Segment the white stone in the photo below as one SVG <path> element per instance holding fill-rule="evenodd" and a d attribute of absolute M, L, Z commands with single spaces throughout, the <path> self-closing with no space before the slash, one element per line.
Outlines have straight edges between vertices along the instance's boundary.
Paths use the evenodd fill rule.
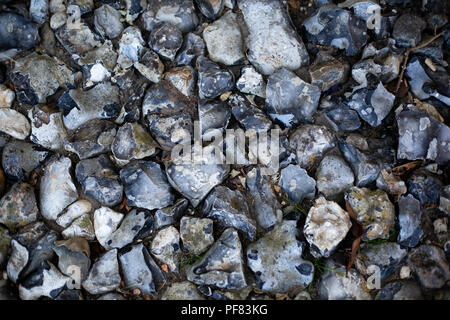
<path fill-rule="evenodd" d="M 117 229 L 124 216 L 122 213 L 118 213 L 107 207 L 101 207 L 94 212 L 94 224 L 95 234 L 97 239 L 102 246 L 107 249 L 110 249 L 110 246 L 106 244 L 110 237 Z"/>

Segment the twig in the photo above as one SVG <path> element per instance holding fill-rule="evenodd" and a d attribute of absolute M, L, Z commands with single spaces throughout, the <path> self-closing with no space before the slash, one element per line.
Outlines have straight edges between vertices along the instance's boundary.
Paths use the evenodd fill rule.
<path fill-rule="evenodd" d="M 428 40 L 422 43 L 417 46 L 412 48 L 408 48 L 405 53 L 405 57 L 404 58 L 400 75 L 397 83 L 395 92 L 397 96 L 398 91 L 403 80 L 404 72 L 405 71 L 409 56 L 410 53 L 414 51 L 422 48 L 427 46 L 433 42 L 438 38 L 444 34 L 444 32 L 441 32 Z"/>

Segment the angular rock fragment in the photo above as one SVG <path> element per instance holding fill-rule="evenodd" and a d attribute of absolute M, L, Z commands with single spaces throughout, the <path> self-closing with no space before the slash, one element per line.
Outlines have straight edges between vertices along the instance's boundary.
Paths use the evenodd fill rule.
<path fill-rule="evenodd" d="M 261 174 L 261 168 L 256 168 L 247 173 L 246 184 L 251 196 L 250 205 L 255 215 L 255 218 L 259 226 L 266 230 L 271 230 L 274 226 L 282 221 L 282 213 L 281 206 L 278 201 L 270 183 L 265 176 Z"/>
<path fill-rule="evenodd" d="M 12 251 L 7 264 L 6 269 L 7 275 L 10 280 L 15 284 L 19 279 L 21 273 L 27 264 L 29 260 L 29 253 L 26 247 L 21 245 L 19 242 L 13 239 L 11 242 Z"/>
<path fill-rule="evenodd" d="M 309 170 L 323 157 L 325 153 L 335 147 L 336 141 L 335 137 L 325 126 L 315 125 L 303 125 L 294 132 L 289 139 L 291 148 L 295 151 L 297 158 L 297 163 L 303 168 Z"/>
<path fill-rule="evenodd" d="M 309 210 L 303 230 L 306 238 L 310 245 L 311 254 L 316 257 L 329 257 L 335 250 L 338 245 L 345 237 L 351 227 L 350 217 L 338 204 L 332 201 L 327 201 L 324 197 L 320 197 L 315 202 L 313 207 Z"/>
<path fill-rule="evenodd" d="M 422 205 L 429 204 L 437 204 L 439 200 L 440 191 L 442 187 L 442 182 L 435 176 L 419 169 L 413 173 L 413 175 L 409 178 L 407 182 L 408 192 L 418 199 Z"/>
<path fill-rule="evenodd" d="M 95 28 L 98 33 L 111 39 L 117 38 L 122 32 L 124 28 L 120 20 L 121 16 L 120 12 L 115 9 L 108 4 L 104 4 L 104 5 L 100 7 L 95 10 L 95 16 L 94 20 Z"/>
<path fill-rule="evenodd" d="M 164 264 L 167 264 L 168 268 L 173 272 L 178 272 L 178 263 L 180 256 L 181 252 L 180 243 L 180 235 L 177 229 L 172 226 L 167 227 L 167 228 L 160 230 L 152 241 L 150 250 L 153 255 L 160 261 Z"/>
<path fill-rule="evenodd" d="M 346 63 L 334 58 L 330 55 L 319 52 L 319 53 L 314 64 L 310 67 L 309 72 L 311 76 L 311 84 L 318 87 L 323 92 L 328 90 L 334 86 L 343 83 L 347 80 L 347 76 L 349 71 L 349 65 Z"/>
<path fill-rule="evenodd" d="M 339 149 L 344 157 L 351 166 L 355 174 L 356 181 L 356 185 L 360 187 L 366 186 L 376 180 L 380 172 L 380 166 L 376 163 L 370 160 L 366 154 L 360 151 L 354 146 L 347 142 L 339 139 L 338 144 Z"/>
<path fill-rule="evenodd" d="M 138 70 L 140 74 L 144 76 L 147 79 L 155 83 L 159 82 L 163 74 L 164 66 L 159 57 L 158 54 L 148 49 L 141 57 L 138 62 L 134 62 L 133 66 Z"/>
<path fill-rule="evenodd" d="M 40 268 L 23 282 L 23 283 L 19 285 L 19 295 L 22 300 L 36 300 L 43 296 L 51 298 L 55 298 L 64 288 L 70 280 L 70 278 L 61 274 L 55 266 L 49 262 L 44 262 Z"/>
<path fill-rule="evenodd" d="M 119 89 L 115 86 L 108 82 L 99 84 L 87 91 L 83 91 L 79 89 L 66 91 L 58 100 L 58 107 L 63 110 L 64 116 L 63 115 L 64 124 L 68 129 L 72 130 L 77 128 L 90 120 L 97 119 L 107 119 L 116 118 L 119 114 L 120 110 L 119 101 Z"/>
<path fill-rule="evenodd" d="M 0 84 L 0 108 L 10 108 L 15 98 L 15 94 L 13 90 L 10 90 L 9 88 L 4 85 Z"/>
<path fill-rule="evenodd" d="M 100 257 L 98 261 L 93 264 L 89 273 L 88 278 L 84 281 L 82 283 L 83 288 L 87 291 L 92 294 L 100 294 L 112 291 L 120 287 L 121 277 L 119 271 L 119 265 L 117 255 L 117 249 L 113 249 L 108 251 Z"/>
<path fill-rule="evenodd" d="M 200 11 L 203 15 L 209 19 L 214 20 L 218 18 L 221 14 L 224 7 L 224 0 L 195 0 L 196 3 Z"/>
<path fill-rule="evenodd" d="M 94 212 L 94 223 L 95 235 L 98 241 L 101 245 L 107 249 L 111 248 L 108 243 L 112 234 L 116 231 L 120 223 L 123 219 L 124 215 L 122 213 L 116 212 L 111 209 L 107 207 L 101 207 Z"/>
<path fill-rule="evenodd" d="M 281 170 L 280 180 L 279 180 L 278 184 L 288 195 L 291 200 L 296 203 L 303 201 L 305 198 L 309 199 L 313 199 L 315 195 L 316 185 L 316 181 L 308 175 L 307 171 L 301 168 L 297 165 L 291 164 Z"/>
<path fill-rule="evenodd" d="M 378 300 L 424 300 L 420 287 L 416 282 L 412 281 L 403 282 L 399 281 L 391 282 L 382 287 L 380 291 L 377 294 L 375 299 Z"/>
<path fill-rule="evenodd" d="M 151 156 L 155 153 L 155 147 L 157 146 L 150 134 L 138 123 L 127 123 L 118 129 L 117 134 L 111 146 L 111 150 L 115 158 L 120 164 L 125 164 L 132 160 L 136 160 Z"/>
<path fill-rule="evenodd" d="M 83 251 L 76 247 L 75 241 L 81 243 L 78 245 L 89 248 L 89 244 L 85 239 L 81 238 L 72 238 L 74 239 L 57 242 L 53 248 L 58 257 L 58 267 L 60 271 L 64 274 L 68 276 L 73 276 L 76 271 L 81 278 L 78 280 L 84 281 L 88 275 L 91 263 L 90 259 Z"/>
<path fill-rule="evenodd" d="M 450 280 L 450 271 L 448 261 L 446 260 L 444 251 L 436 246 L 428 245 L 423 245 L 412 250 L 408 256 L 408 264 L 416 275 L 421 285 L 428 289 L 437 289 L 442 287 Z"/>
<path fill-rule="evenodd" d="M 71 5 L 80 7 L 79 8 L 80 12 L 81 15 L 85 15 L 84 14 L 92 11 L 94 7 L 94 0 L 68 0 L 67 3 L 68 6 L 72 6 Z"/>
<path fill-rule="evenodd" d="M 326 46 L 333 46 L 339 49 L 345 50 L 347 56 L 353 56 L 357 55 L 362 47 L 366 44 L 367 36 L 367 31 L 366 22 L 353 14 L 349 11 L 339 8 L 333 5 L 324 5 L 317 10 L 314 15 L 308 18 L 303 24 L 308 40 L 317 45 Z"/>
<path fill-rule="evenodd" d="M 258 96 L 262 98 L 266 98 L 266 84 L 261 74 L 260 74 L 251 66 L 247 66 L 242 68 L 240 78 L 236 81 L 236 86 L 241 92 Z"/>
<path fill-rule="evenodd" d="M 340 201 L 347 190 L 353 186 L 354 182 L 354 175 L 352 170 L 340 156 L 330 155 L 323 158 L 316 172 L 317 191 L 322 194 L 329 200 Z"/>
<path fill-rule="evenodd" d="M 35 143 L 53 151 L 62 151 L 64 143 L 68 135 L 65 127 L 63 123 L 62 112 L 48 112 L 37 107 L 35 107 L 29 110 L 28 116 L 31 122 L 31 131 L 30 140 Z"/>
<path fill-rule="evenodd" d="M 25 116 L 18 112 L 12 109 L 8 108 L 0 108 L 0 132 L 3 132 L 17 139 L 22 140 L 26 139 L 30 133 L 31 128 L 29 123 Z"/>
<path fill-rule="evenodd" d="M 22 271 L 20 277 L 26 277 L 34 271 L 38 269 L 42 264 L 44 262 L 53 258 L 54 254 L 53 247 L 54 249 L 54 242 L 60 237 L 55 231 L 50 231 L 37 241 L 32 243 L 28 245 L 29 259 L 27 264 Z"/>
<path fill-rule="evenodd" d="M 206 285 L 221 289 L 232 290 L 238 290 L 243 288 L 247 285 L 244 274 L 244 263 L 242 255 L 242 246 L 237 231 L 231 228 L 227 228 L 213 246 L 204 254 L 202 259 L 187 270 L 187 279 L 192 282 L 198 285 Z"/>
<path fill-rule="evenodd" d="M 66 23 L 66 24 L 55 32 L 55 36 L 68 53 L 77 55 L 81 55 L 85 54 L 94 49 L 102 45 L 101 38 L 92 31 L 87 24 L 80 20 L 75 29 L 73 23 L 71 24 Z M 77 16 L 72 10 L 70 16 Z"/>
<path fill-rule="evenodd" d="M 257 70 L 265 75 L 269 75 L 279 68 L 285 68 L 290 70 L 294 70 L 308 64 L 309 58 L 305 47 L 301 39 L 293 28 L 288 14 L 280 1 L 276 0 L 250 0 L 246 1 L 239 1 L 238 5 L 243 15 L 249 34 L 246 40 L 246 45 L 248 49 L 248 59 Z"/>
<path fill-rule="evenodd" d="M 415 247 L 418 243 L 423 234 L 423 231 L 421 227 L 421 219 L 422 213 L 420 205 L 420 202 L 411 195 L 407 195 L 409 196 L 404 196 L 399 199 L 399 218 L 400 232 L 398 238 L 398 242 L 402 245 L 409 247 Z"/>
<path fill-rule="evenodd" d="M 74 220 L 62 233 L 63 237 L 66 239 L 78 237 L 84 238 L 91 241 L 96 239 L 95 232 L 90 215 L 88 214 L 83 214 Z"/>
<path fill-rule="evenodd" d="M 149 42 L 149 46 L 162 57 L 167 59 L 173 61 L 175 57 L 178 50 L 182 46 L 183 40 L 182 34 L 180 30 L 175 26 L 170 23 L 166 22 L 162 22 L 162 23 L 155 25 L 151 32 Z"/>
<path fill-rule="evenodd" d="M 219 65 L 202 56 L 197 59 L 198 79 L 197 83 L 199 90 L 199 96 L 201 99 L 205 98 L 209 98 L 213 99 L 219 96 L 224 92 L 232 90 L 234 86 L 234 82 L 233 75 L 227 70 L 222 69 Z"/>
<path fill-rule="evenodd" d="M 399 139 L 397 153 L 398 159 L 418 160 L 431 159 L 439 164 L 446 164 L 450 159 L 450 151 L 448 147 L 450 143 L 450 130 L 448 126 L 436 120 L 427 113 L 422 111 L 407 110 L 400 112 L 397 116 L 397 121 L 399 133 Z"/>
<path fill-rule="evenodd" d="M 119 180 L 119 177 L 115 170 L 114 166 L 106 155 L 100 155 L 99 157 L 80 161 L 77 165 L 75 170 L 75 174 L 78 181 L 81 184 L 83 192 L 88 196 L 93 198 L 98 201 L 103 205 L 108 206 L 114 206 L 122 202 L 123 196 L 123 187 Z"/>
<path fill-rule="evenodd" d="M 213 230 L 213 220 L 206 218 L 202 219 L 196 218 L 183 217 L 180 222 L 180 234 L 181 238 L 184 248 L 196 255 L 198 255 L 204 252 L 214 243 Z"/>
<path fill-rule="evenodd" d="M 181 217 L 185 212 L 189 204 L 189 202 L 185 199 L 180 199 L 174 203 L 174 205 L 161 209 L 155 211 L 155 229 L 159 229 L 165 226 L 175 224 Z"/>
<path fill-rule="evenodd" d="M 182 47 L 179 50 L 177 55 L 175 59 L 175 63 L 179 66 L 185 65 L 189 65 L 196 57 L 205 55 L 206 52 L 205 47 L 205 43 L 201 37 L 193 33 L 188 33 L 185 37 Z"/>
<path fill-rule="evenodd" d="M 294 127 L 301 122 L 308 122 L 312 121 L 312 116 L 317 109 L 321 92 L 317 86 L 311 85 L 303 81 L 292 72 L 283 67 L 271 75 L 268 79 L 266 90 L 266 95 L 265 110 L 273 120 L 275 120 L 287 127 Z"/>
<path fill-rule="evenodd" d="M 214 136 L 216 132 L 223 132 L 227 126 L 231 116 L 231 110 L 225 102 L 212 100 L 200 100 L 198 104 L 198 114 L 199 122 L 201 133 L 204 139 L 208 139 L 212 136 Z"/>
<path fill-rule="evenodd" d="M 157 163 L 146 161 L 140 161 L 129 165 L 120 171 L 120 177 L 123 183 L 128 205 L 148 209 L 148 210 L 159 209 L 166 207 L 172 204 L 174 200 L 174 196 L 165 174 Z"/>
<path fill-rule="evenodd" d="M 197 286 L 192 283 L 188 281 L 184 281 L 180 282 L 175 282 L 168 286 L 162 295 L 161 300 L 204 300 L 205 298 L 201 295 L 197 289 Z"/>
<path fill-rule="evenodd" d="M 2 156 L 2 167 L 6 177 L 14 181 L 27 181 L 31 172 L 39 166 L 46 158 L 49 154 L 49 152 L 33 145 L 33 144 L 21 141 L 11 141 L 4 146 Z"/>
<path fill-rule="evenodd" d="M 0 25 L 9 27 L 1 28 L 0 33 L 0 50 L 17 49 L 29 49 L 37 45 L 40 40 L 39 33 L 39 29 L 37 24 L 28 20 L 18 13 L 10 12 L 0 12 Z"/>
<path fill-rule="evenodd" d="M 82 160 L 96 156 L 100 154 L 108 152 L 116 136 L 116 126 L 107 120 L 95 119 L 85 123 L 84 125 L 77 128 L 71 136 L 70 141 L 66 141 L 64 145 L 64 150 L 76 153 L 78 157 Z"/>
<path fill-rule="evenodd" d="M 367 286 L 364 280 L 356 270 L 350 269 L 347 274 L 343 265 L 337 263 L 330 259 L 328 259 L 325 264 L 327 270 L 322 274 L 319 285 L 319 298 L 325 300 L 372 300 L 371 296 L 367 291 Z"/>
<path fill-rule="evenodd" d="M 202 210 L 204 216 L 212 219 L 222 227 L 232 227 L 241 232 L 251 241 L 255 240 L 257 227 L 256 222 L 252 217 L 244 194 L 238 190 L 232 190 L 222 186 L 216 186 L 210 193 L 206 199 Z"/>
<path fill-rule="evenodd" d="M 48 21 L 49 15 L 48 10 L 49 12 L 49 1 L 47 0 L 31 0 L 29 9 L 30 15 L 31 20 L 32 20 L 39 24 L 42 24 Z"/>
<path fill-rule="evenodd" d="M 314 267 L 312 263 L 302 259 L 301 254 L 305 245 L 297 240 L 298 230 L 296 227 L 296 221 L 284 221 L 257 241 L 249 245 L 246 252 L 247 262 L 250 269 L 254 272 L 257 284 L 260 289 L 274 293 L 284 293 L 294 288 L 306 288 L 312 280 L 314 271 Z"/>
<path fill-rule="evenodd" d="M 356 130 L 360 128 L 361 124 L 358 114 L 355 110 L 350 109 L 348 105 L 344 104 L 340 104 L 339 106 L 330 110 L 326 112 L 326 116 L 332 124 L 333 127 L 335 127 L 334 131 L 352 131 Z"/>
<path fill-rule="evenodd" d="M 364 241 L 378 239 L 388 239 L 394 228 L 396 218 L 395 213 L 395 208 L 384 191 L 378 190 L 373 191 L 366 188 L 360 188 L 354 187 L 348 190 L 345 197 L 349 204 L 357 219 L 365 228 L 365 232 L 362 238 Z"/>
<path fill-rule="evenodd" d="M 208 50 L 209 57 L 212 61 L 227 65 L 233 65 L 237 64 L 245 59 L 245 55 L 243 49 L 243 38 L 237 20 L 237 15 L 230 10 L 219 19 L 205 28 L 202 35 Z"/>
<path fill-rule="evenodd" d="M 420 43 L 422 31 L 426 28 L 426 22 L 422 20 L 419 16 L 409 13 L 405 13 L 400 16 L 395 22 L 392 35 L 396 41 L 396 45 L 400 47 L 414 47 Z"/>
<path fill-rule="evenodd" d="M 398 244 L 393 242 L 388 242 L 376 245 L 368 245 L 361 250 L 357 256 L 355 261 L 358 271 L 362 274 L 367 275 L 371 275 L 373 271 L 371 266 L 377 266 L 379 270 L 380 281 L 384 281 L 401 267 L 407 255 L 407 249 L 403 248 Z"/>
<path fill-rule="evenodd" d="M 251 104 L 246 98 L 240 95 L 234 94 L 230 96 L 229 103 L 232 108 L 232 113 L 234 117 L 241 125 L 245 130 L 263 131 L 267 131 L 272 127 L 272 123 L 268 116 L 261 110 L 255 106 Z"/>
<path fill-rule="evenodd" d="M 183 33 L 193 31 L 196 27 L 198 23 L 198 19 L 194 5 L 193 0 L 147 0 L 148 8 L 143 14 L 145 28 L 150 31 L 160 22 L 167 22 L 171 23 L 181 30 Z"/>
<path fill-rule="evenodd" d="M 136 288 L 140 290 L 142 294 L 150 294 L 156 292 L 155 286 L 151 269 L 147 261 L 150 257 L 149 253 L 142 243 L 125 249 L 119 253 L 119 259 L 124 277 L 125 285 L 131 291 Z"/>

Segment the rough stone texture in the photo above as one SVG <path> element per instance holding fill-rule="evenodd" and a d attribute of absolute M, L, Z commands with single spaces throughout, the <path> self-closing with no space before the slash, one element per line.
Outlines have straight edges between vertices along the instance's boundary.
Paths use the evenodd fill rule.
<path fill-rule="evenodd" d="M 204 300 L 204 298 L 198 291 L 196 286 L 192 283 L 188 281 L 183 281 L 181 282 L 175 282 L 171 284 L 171 285 L 167 287 L 162 295 L 161 300 Z"/>
<path fill-rule="evenodd" d="M 196 255 L 198 255 L 204 252 L 214 243 L 213 230 L 213 220 L 207 218 L 203 219 L 195 218 L 183 217 L 180 222 L 180 234 L 181 238 L 184 248 Z"/>
<path fill-rule="evenodd" d="M 170 22 L 179 28 L 183 33 L 194 30 L 198 23 L 198 18 L 195 11 L 193 0 L 148 0 L 147 11 L 142 15 L 145 22 L 145 28 L 148 30 L 152 30 L 157 23 L 164 22 Z"/>
<path fill-rule="evenodd" d="M 101 294 L 112 291 L 119 288 L 121 279 L 119 272 L 119 265 L 117 257 L 117 248 L 112 250 L 108 251 L 103 255 L 99 259 L 96 263 L 94 263 L 89 273 L 88 277 L 82 284 L 83 288 L 87 291 L 92 294 Z"/>
<path fill-rule="evenodd" d="M 423 231 L 421 225 L 421 221 L 422 213 L 420 203 L 416 198 L 410 194 L 409 195 L 401 197 L 398 202 L 399 210 L 399 215 L 398 215 L 400 230 L 398 237 L 398 241 L 401 245 L 409 247 L 415 247 L 418 243 L 423 235 Z"/>
<path fill-rule="evenodd" d="M 311 254 L 317 257 L 329 257 L 334 251 L 338 245 L 345 237 L 351 226 L 350 218 L 347 212 L 342 209 L 337 203 L 331 201 L 327 201 L 324 197 L 320 197 L 315 201 L 314 206 L 310 209 L 306 219 L 303 231 L 307 240 L 310 244 Z"/>
<path fill-rule="evenodd" d="M 24 49 L 28 49 L 33 47 L 38 44 L 40 40 L 39 33 L 38 25 L 35 23 L 28 20 L 21 15 L 17 13 L 11 12 L 2 12 L 0 15 L 0 24 L 4 26 L 10 26 L 7 28 L 2 28 L 0 32 L 0 47 L 2 50 L 15 49 L 13 48 Z"/>
<path fill-rule="evenodd" d="M 234 86 L 234 82 L 233 75 L 227 70 L 223 69 L 217 64 L 202 56 L 199 56 L 196 63 L 198 71 L 198 80 L 197 84 L 199 89 L 199 96 L 202 100 L 204 98 L 209 98 L 213 99 L 219 96 L 223 93 L 227 91 L 232 90 Z"/>
<path fill-rule="evenodd" d="M 26 139 L 29 135 L 31 130 L 30 124 L 24 115 L 12 109 L 8 108 L 0 108 L 0 131 L 5 133 L 17 139 L 22 140 Z"/>
<path fill-rule="evenodd" d="M 296 221 L 284 221 L 257 241 L 249 245 L 246 252 L 248 266 L 255 274 L 257 285 L 263 290 L 275 293 L 284 293 L 296 287 L 303 288 L 307 287 L 312 280 L 314 272 L 314 268 L 312 263 L 301 258 L 304 245 L 295 238 L 299 235 L 296 226 Z"/>
<path fill-rule="evenodd" d="M 249 34 L 246 39 L 246 45 L 249 51 L 248 56 L 249 61 L 264 75 L 269 75 L 279 68 L 285 68 L 291 70 L 297 69 L 309 62 L 308 55 L 305 46 L 300 38 L 293 28 L 288 15 L 280 1 L 276 0 L 247 0 L 243 1 L 239 0 L 237 5 L 242 12 Z"/>
<path fill-rule="evenodd" d="M 309 199 L 313 199 L 315 195 L 316 182 L 313 178 L 308 175 L 307 171 L 301 168 L 297 165 L 293 165 L 291 164 L 281 170 L 280 179 L 278 184 L 288 195 L 291 200 L 295 202 L 301 202 L 304 198 Z"/>
<path fill-rule="evenodd" d="M 365 232 L 363 236 L 363 240 L 388 239 L 394 227 L 396 217 L 395 214 L 395 208 L 384 191 L 378 190 L 373 191 L 366 188 L 361 188 L 353 187 L 347 191 L 346 198 L 357 219 L 365 228 Z"/>
<path fill-rule="evenodd" d="M 217 288 L 229 290 L 238 290 L 243 288 L 247 285 L 244 274 L 244 263 L 242 255 L 242 246 L 237 231 L 231 228 L 227 228 L 213 246 L 204 254 L 202 259 L 189 268 L 187 272 L 187 279 L 192 282 L 198 285 L 205 285 Z"/>
<path fill-rule="evenodd" d="M 241 76 L 239 78 L 236 82 L 236 86 L 242 93 L 246 93 L 258 96 L 262 98 L 266 98 L 266 84 L 261 74 L 260 74 L 251 66 L 247 66 L 242 68 L 241 72 Z"/>
<path fill-rule="evenodd" d="M 403 282 L 398 281 L 396 282 L 391 282 L 387 284 L 378 292 L 376 296 L 376 300 L 423 300 L 423 295 L 419 286 L 415 282 L 411 281 Z"/>
<path fill-rule="evenodd" d="M 62 150 L 68 135 L 62 119 L 63 114 L 60 112 L 47 112 L 37 107 L 35 107 L 28 112 L 28 116 L 31 122 L 31 131 L 30 140 L 36 144 L 48 149 L 58 152 Z"/>
<path fill-rule="evenodd" d="M 122 213 L 118 213 L 107 207 L 101 207 L 94 212 L 94 224 L 95 234 L 96 238 L 101 245 L 107 249 L 111 249 L 110 242 L 110 238 L 117 229 L 124 216 Z"/>
<path fill-rule="evenodd" d="M 175 224 L 181 217 L 185 212 L 189 204 L 188 200 L 184 199 L 180 199 L 173 205 L 162 209 L 156 210 L 155 214 L 155 229 L 159 229 L 165 226 Z"/>
<path fill-rule="evenodd" d="M 179 272 L 178 263 L 180 256 L 181 252 L 180 243 L 180 235 L 177 229 L 172 226 L 166 228 L 159 231 L 154 238 L 151 243 L 151 252 L 158 260 L 164 264 L 167 264 L 168 268 L 173 272 Z"/>

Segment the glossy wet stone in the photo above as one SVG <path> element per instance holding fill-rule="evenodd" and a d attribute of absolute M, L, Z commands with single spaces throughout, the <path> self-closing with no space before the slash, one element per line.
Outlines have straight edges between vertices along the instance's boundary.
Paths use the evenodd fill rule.
<path fill-rule="evenodd" d="M 108 206 L 114 206 L 122 202 L 123 196 L 123 187 L 120 181 L 113 164 L 106 155 L 100 155 L 99 157 L 80 161 L 77 165 L 75 171 L 76 178 L 81 185 L 84 194 L 95 199 L 103 205 Z"/>

